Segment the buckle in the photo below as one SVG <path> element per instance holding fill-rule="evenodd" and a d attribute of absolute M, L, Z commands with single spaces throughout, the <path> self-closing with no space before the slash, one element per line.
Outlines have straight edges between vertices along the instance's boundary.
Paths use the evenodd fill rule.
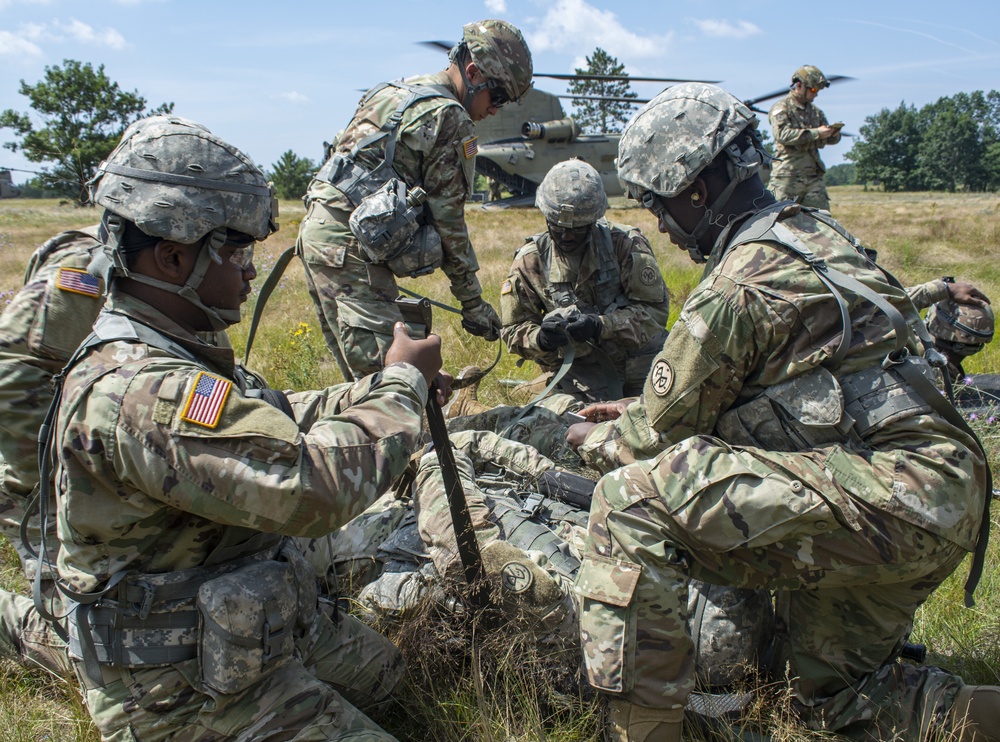
<path fill-rule="evenodd" d="M 155 597 L 155 588 L 144 581 L 132 583 L 131 587 L 141 589 L 144 593 L 141 603 L 131 602 L 130 606 L 132 610 L 136 611 L 139 619 L 145 621 L 149 616 Z"/>
<path fill-rule="evenodd" d="M 544 496 L 537 492 L 530 492 L 521 505 L 520 511 L 530 517 L 534 517 L 543 509 Z"/>
<path fill-rule="evenodd" d="M 910 354 L 908 349 L 904 347 L 897 351 L 897 350 L 892 351 L 883 359 L 882 368 L 887 370 L 895 366 L 905 363 L 909 358 Z"/>

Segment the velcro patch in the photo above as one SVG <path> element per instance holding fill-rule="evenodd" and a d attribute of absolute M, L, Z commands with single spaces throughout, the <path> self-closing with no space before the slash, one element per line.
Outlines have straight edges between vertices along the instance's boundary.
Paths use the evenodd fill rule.
<path fill-rule="evenodd" d="M 472 136 L 462 140 L 462 145 L 464 157 L 468 159 L 474 158 L 478 153 L 478 136 Z"/>
<path fill-rule="evenodd" d="M 226 400 L 232 385 L 229 381 L 199 371 L 186 402 L 180 419 L 209 428 L 215 428 L 218 424 Z"/>
<path fill-rule="evenodd" d="M 84 270 L 64 267 L 59 269 L 57 280 L 57 287 L 61 290 L 97 298 L 102 295 L 101 286 L 101 279 Z"/>
<path fill-rule="evenodd" d="M 527 566 L 516 561 L 512 561 L 504 564 L 500 571 L 502 582 L 502 589 L 507 592 L 514 594 L 521 594 L 526 592 L 533 584 L 534 578 L 530 570 Z"/>
<path fill-rule="evenodd" d="M 512 283 L 510 280 L 506 280 L 502 285 L 501 290 L 501 294 L 508 294 L 512 292 Z"/>
<path fill-rule="evenodd" d="M 672 388 L 674 381 L 674 372 L 668 361 L 664 359 L 660 359 L 656 361 L 650 373 L 650 383 L 654 391 L 657 396 L 666 396 Z"/>

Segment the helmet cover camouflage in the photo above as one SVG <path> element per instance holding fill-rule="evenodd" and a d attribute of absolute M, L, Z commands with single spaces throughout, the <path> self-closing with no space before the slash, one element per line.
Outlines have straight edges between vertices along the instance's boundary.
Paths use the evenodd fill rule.
<path fill-rule="evenodd" d="M 564 228 L 574 228 L 593 224 L 604 215 L 608 206 L 608 201 L 600 175 L 590 164 L 578 159 L 572 159 L 557 164 L 549 170 L 539 187 L 536 194 L 535 204 L 543 214 L 547 222 Z"/>
<path fill-rule="evenodd" d="M 992 340 L 994 333 L 994 315 L 991 306 L 981 307 L 969 304 L 961 304 L 949 299 L 937 303 L 928 310 L 926 324 L 928 331 L 937 340 L 946 344 L 951 352 L 958 352 L 962 355 L 972 355 Z"/>
<path fill-rule="evenodd" d="M 463 30 L 463 42 L 469 50 L 472 60 L 487 79 L 496 81 L 502 87 L 510 101 L 518 101 L 532 86 L 533 65 L 530 51 L 520 31 L 508 22 L 500 20 L 484 20 L 467 24 Z"/>
<path fill-rule="evenodd" d="M 213 230 L 223 228 L 241 232 L 261 240 L 277 229 L 277 201 L 263 173 L 247 156 L 197 123 L 176 116 L 156 115 L 136 121 L 125 130 L 121 141 L 89 183 L 92 201 L 134 224 L 146 234 L 186 244 L 195 243 Z"/>
<path fill-rule="evenodd" d="M 830 86 L 829 82 L 823 74 L 817 67 L 810 65 L 803 65 L 793 75 L 791 83 L 800 82 L 806 87 L 823 89 Z"/>
<path fill-rule="evenodd" d="M 690 185 L 704 168 L 725 150 L 730 150 L 730 161 L 735 167 L 734 177 L 741 182 L 759 171 L 762 156 L 756 146 L 740 152 L 733 142 L 748 126 L 756 130 L 758 120 L 749 108 L 729 93 L 715 86 L 703 83 L 685 83 L 668 88 L 644 105 L 628 123 L 620 139 L 617 166 L 619 180 L 632 197 L 641 199 L 643 192 L 651 192 L 664 198 L 673 198 Z"/>

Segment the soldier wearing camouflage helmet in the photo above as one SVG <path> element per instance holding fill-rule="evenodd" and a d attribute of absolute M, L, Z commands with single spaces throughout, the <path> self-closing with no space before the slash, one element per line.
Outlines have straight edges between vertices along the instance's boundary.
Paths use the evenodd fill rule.
<path fill-rule="evenodd" d="M 573 365 L 559 382 L 559 389 L 585 403 L 639 394 L 653 358 L 666 338 L 665 324 L 669 313 L 669 295 L 647 239 L 633 226 L 609 223 L 604 217 L 608 203 L 599 173 L 588 163 L 574 159 L 557 164 L 545 176 L 536 193 L 536 205 L 546 220 L 547 231 L 533 236 L 515 254 L 510 271 L 501 288 L 502 338 L 511 352 L 537 363 L 544 372 L 557 372 L 568 346 L 574 349 Z"/>
<path fill-rule="evenodd" d="M 506 21 L 488 20 L 467 24 L 461 42 L 451 50 L 447 70 L 378 86 L 367 92 L 323 167 L 317 173 L 306 194 L 307 214 L 301 224 L 297 247 L 304 263 L 307 280 L 327 344 L 347 378 L 356 378 L 380 369 L 392 337 L 392 324 L 402 318 L 392 300 L 399 294 L 395 278 L 423 275 L 440 267 L 449 278 L 452 295 L 462 304 L 463 327 L 472 334 L 496 341 L 501 323 L 492 306 L 483 299 L 477 263 L 464 218 L 465 203 L 473 191 L 477 145 L 474 123 L 494 114 L 503 104 L 520 99 L 531 87 L 532 63 L 530 52 L 520 32 Z"/>
<path fill-rule="evenodd" d="M 591 407 L 580 415 L 618 417 L 602 424 L 578 423 L 567 433 L 586 461 L 606 472 L 595 491 L 584 558 L 575 586 L 582 599 L 581 633 L 587 678 L 610 699 L 610 739 L 679 741 L 684 705 L 695 681 L 685 599 L 688 579 L 776 591 L 776 668 L 788 673 L 801 719 L 811 728 L 919 740 L 953 735 L 964 742 L 1000 739 L 1000 687 L 966 685 L 954 674 L 897 661 L 917 608 L 974 548 L 974 569 L 966 588 L 969 602 L 985 550 L 989 481 L 986 457 L 976 437 L 936 388 L 912 329 L 920 324 L 914 306 L 897 282 L 871 261 L 859 243 L 825 212 L 775 202 L 758 177 L 762 151 L 752 112 L 727 92 L 708 84 L 691 83 L 671 87 L 641 108 L 622 133 L 617 171 L 629 193 L 658 217 L 660 230 L 707 265 L 701 283 L 692 291 L 655 361 L 639 402 Z"/>
<path fill-rule="evenodd" d="M 793 200 L 805 206 L 829 210 L 830 204 L 824 180 L 825 166 L 819 155 L 819 149 L 840 142 L 842 124 L 830 125 L 824 112 L 813 104 L 818 92 L 831 84 L 817 67 L 807 65 L 800 68 L 794 73 L 789 93 L 770 109 L 769 118 L 775 143 L 775 160 L 768 185 L 778 200 Z"/>
<path fill-rule="evenodd" d="M 254 244 L 276 230 L 275 199 L 262 173 L 245 155 L 198 124 L 173 116 L 153 116 L 131 125 L 92 183 L 93 200 L 105 209 L 102 221 L 108 302 L 68 367 L 49 450 L 55 453 L 58 513 L 58 586 L 74 609 L 68 614 L 70 652 L 92 716 L 104 739 L 358 738 L 391 740 L 358 707 L 386 700 L 402 670 L 398 653 L 389 642 L 317 597 L 314 573 L 286 536 L 320 536 L 344 524 L 378 496 L 404 467 L 420 433 L 421 412 L 440 363 L 439 339 L 411 341 L 400 323 L 382 375 L 325 390 L 282 395 L 236 364 L 231 348 L 208 341 L 204 333 L 237 323 L 255 275 Z"/>

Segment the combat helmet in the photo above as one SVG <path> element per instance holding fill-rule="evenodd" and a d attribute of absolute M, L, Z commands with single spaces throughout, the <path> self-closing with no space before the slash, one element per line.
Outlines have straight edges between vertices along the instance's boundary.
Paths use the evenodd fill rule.
<path fill-rule="evenodd" d="M 640 202 L 667 224 L 673 234 L 682 238 L 692 258 L 703 263 L 705 258 L 697 241 L 709 227 L 711 218 L 724 207 L 738 184 L 756 175 L 766 156 L 756 128 L 759 121 L 749 108 L 729 93 L 715 86 L 703 83 L 685 83 L 668 88 L 644 105 L 628 123 L 620 138 L 616 172 L 627 194 Z M 675 197 L 691 185 L 702 171 L 724 152 L 730 183 L 705 210 L 705 215 L 691 233 L 685 233 L 658 200 Z"/>
<path fill-rule="evenodd" d="M 175 293 L 195 304 L 207 315 L 214 329 L 220 330 L 239 321 L 239 311 L 206 307 L 196 292 L 211 261 L 221 263 L 220 249 L 228 242 L 250 244 L 255 240 L 262 240 L 277 229 L 277 199 L 261 170 L 242 152 L 193 121 L 170 115 L 157 115 L 138 120 L 125 130 L 121 141 L 88 184 L 92 201 L 106 208 L 102 220 L 102 236 L 106 251 L 91 268 L 109 278 L 116 274 Z M 124 253 L 154 244 L 162 238 L 184 244 L 204 243 L 195 266 L 183 287 L 129 272 Z"/>
<path fill-rule="evenodd" d="M 804 65 L 795 71 L 792 77 L 792 83 L 801 82 L 806 88 L 815 88 L 820 89 L 829 87 L 830 83 L 821 71 L 817 67 L 810 65 Z"/>
<path fill-rule="evenodd" d="M 928 310 L 926 321 L 927 330 L 935 339 L 935 345 L 950 356 L 967 357 L 978 352 L 994 338 L 994 313 L 989 305 L 981 307 L 976 305 L 959 303 L 950 299 L 936 303 Z"/>
<path fill-rule="evenodd" d="M 468 111 L 473 98 L 485 87 L 502 89 L 508 101 L 518 101 L 532 86 L 533 65 L 530 51 L 520 31 L 510 23 L 500 20 L 484 20 L 467 24 L 464 28 L 462 41 L 451 50 L 448 58 L 455 63 L 461 58 L 461 51 L 467 48 L 473 61 L 488 81 L 478 86 L 470 86 L 463 67 L 461 73 L 466 86 L 466 95 L 463 104 Z"/>
<path fill-rule="evenodd" d="M 548 223 L 567 228 L 575 228 L 592 224 L 605 215 L 608 205 L 608 201 L 600 175 L 590 164 L 578 159 L 572 159 L 557 164 L 549 170 L 537 190 L 535 204 L 542 213 Z"/>

